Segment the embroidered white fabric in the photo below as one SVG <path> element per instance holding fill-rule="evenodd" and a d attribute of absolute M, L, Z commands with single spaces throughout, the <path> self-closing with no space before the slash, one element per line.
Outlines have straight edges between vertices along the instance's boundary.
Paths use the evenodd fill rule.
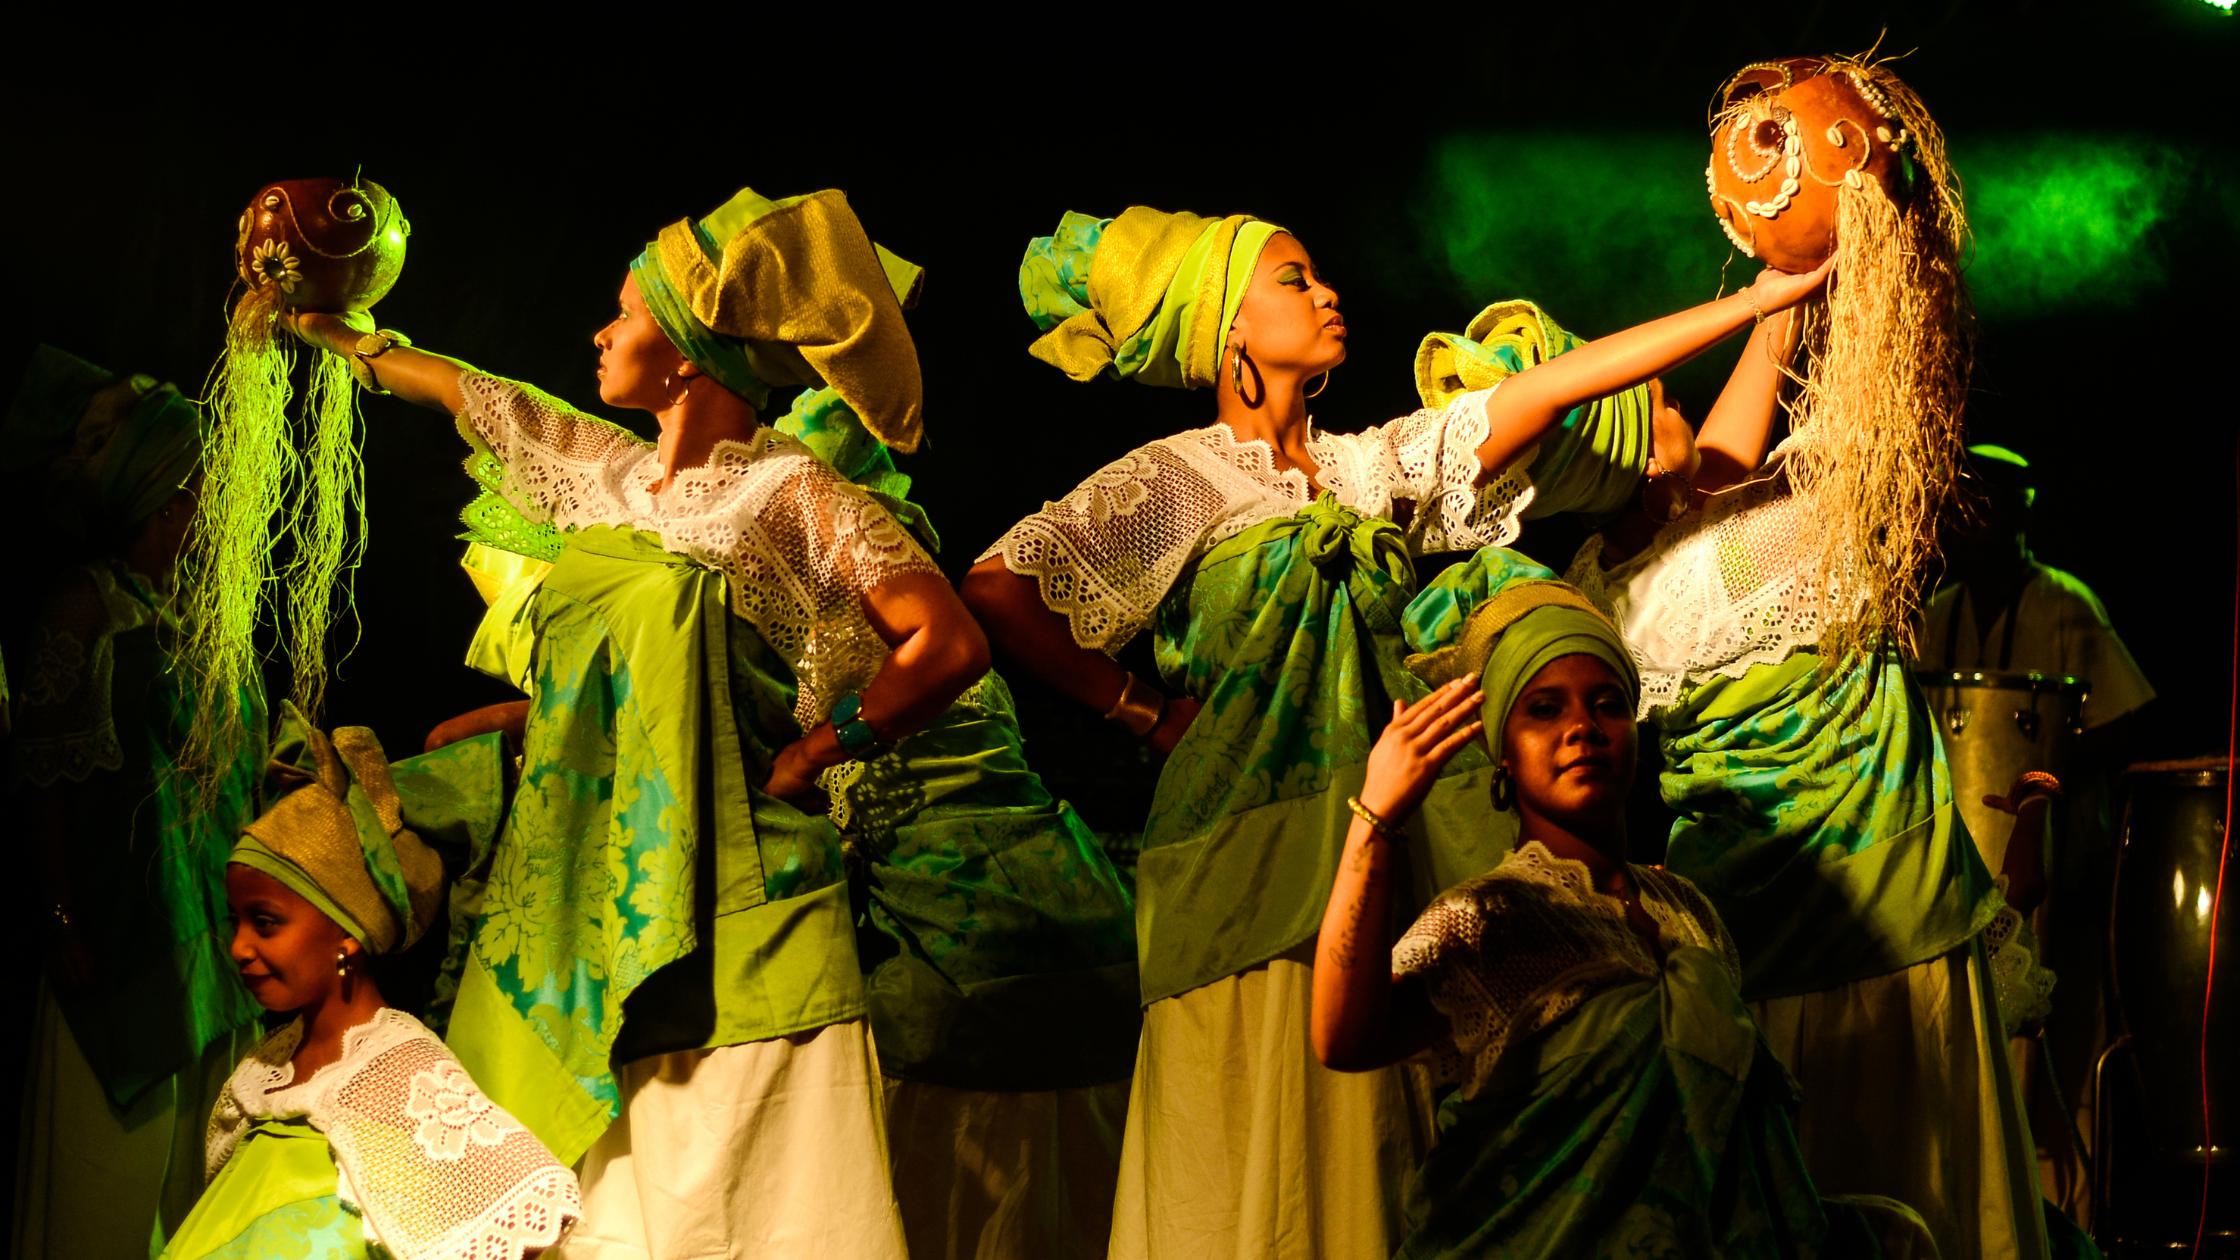
<path fill-rule="evenodd" d="M 2003 899 L 1997 913 L 1982 935 L 2004 1033 L 2011 1038 L 2039 1024 L 2050 1014 L 2057 974 L 2041 965 L 2037 940 L 2026 919 Z M 2008 878 L 2003 874 L 1994 881 L 2002 897 L 2008 888 Z"/>
<path fill-rule="evenodd" d="M 303 1117 L 327 1137 L 337 1168 L 339 1194 L 364 1221 L 366 1238 L 400 1260 L 513 1260 L 556 1243 L 582 1211 L 577 1181 L 526 1129 L 484 1095 L 431 1031 L 403 1011 L 387 1009 L 345 1033 L 342 1057 L 297 1083 L 290 1060 L 303 1034 L 300 1019 L 269 1036 L 232 1074 L 211 1117 L 206 1146 L 207 1174 L 214 1178 L 256 1119 Z"/>
<path fill-rule="evenodd" d="M 1065 496 L 1019 522 L 976 559 L 1000 555 L 1011 572 L 1037 579 L 1044 603 L 1067 618 L 1078 645 L 1111 653 L 1142 630 L 1185 569 L 1215 544 L 1261 522 L 1295 513 L 1315 498 L 1317 489 L 1299 469 L 1278 469 L 1271 446 L 1260 440 L 1240 440 L 1227 425 L 1218 423 L 1153 441 L 1104 467 Z M 1441 410 L 1426 409 L 1353 435 L 1310 431 L 1308 446 L 1321 487 L 1357 513 L 1404 521 L 1411 551 L 1427 555 L 1513 541 L 1535 492 L 1526 471 L 1536 448 L 1526 450 L 1501 475 L 1481 487 L 1477 451 L 1490 428 L 1484 405 L 1491 389 L 1462 395 Z"/>
<path fill-rule="evenodd" d="M 1602 562 L 1603 536 L 1589 538 L 1564 577 L 1611 617 L 1625 637 L 1641 674 L 1640 716 L 1645 719 L 1674 703 L 1688 686 L 1716 676 L 1738 677 L 1756 664 L 1781 662 L 1795 649 L 1817 645 L 1824 623 L 1816 566 L 1817 544 L 1808 504 L 1788 494 L 1785 481 L 1772 463 L 1754 481 L 1717 495 L 1702 508 L 1666 526 L 1640 555 L 1606 569 Z"/>
<path fill-rule="evenodd" d="M 1442 1079 L 1461 1084 L 1465 1098 L 1475 1096 L 1508 1048 L 1559 1021 L 1587 996 L 1622 979 L 1656 977 L 1661 962 L 1627 923 L 1622 900 L 1598 891 L 1585 864 L 1558 857 L 1536 841 L 1526 841 L 1488 873 L 1464 882 L 1436 898 L 1393 947 L 1391 969 L 1396 977 L 1421 976 L 1433 1005 L 1448 1019 L 1448 1037 L 1433 1053 Z M 1713 951 L 1739 985 L 1739 956 L 1707 899 L 1687 880 L 1652 867 L 1629 866 L 1643 907 L 1666 950 L 1691 945 Z"/>
<path fill-rule="evenodd" d="M 498 491 L 526 518 L 567 530 L 603 523 L 651 532 L 664 547 L 726 576 L 732 610 L 751 625 L 794 670 L 799 687 L 796 715 L 805 729 L 822 721 L 837 698 L 870 683 L 889 651 L 863 612 L 863 595 L 901 574 L 941 570 L 885 508 L 794 439 L 765 426 L 748 442 L 720 441 L 703 467 L 676 470 L 669 487 L 654 491 L 661 472 L 654 445 L 521 383 L 471 372 L 462 378 L 461 433 L 495 454 L 505 470 Z"/>
<path fill-rule="evenodd" d="M 85 781 L 97 771 L 115 771 L 123 766 L 123 747 L 114 723 L 113 680 L 117 636 L 159 624 L 159 613 L 129 590 L 105 564 L 85 566 L 60 584 L 43 607 L 32 633 L 31 650 L 15 683 L 12 773 L 18 782 L 41 788 Z"/>

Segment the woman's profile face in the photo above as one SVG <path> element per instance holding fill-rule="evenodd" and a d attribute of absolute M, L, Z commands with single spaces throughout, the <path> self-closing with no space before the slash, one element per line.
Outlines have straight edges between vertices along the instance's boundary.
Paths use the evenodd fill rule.
<path fill-rule="evenodd" d="M 600 396 L 609 406 L 657 412 L 673 404 L 664 382 L 683 365 L 683 357 L 651 317 L 633 276 L 626 276 L 618 295 L 616 316 L 595 334 L 592 342 L 599 351 L 598 375 Z"/>
<path fill-rule="evenodd" d="M 1263 372 L 1288 372 L 1302 377 L 1320 374 L 1342 363 L 1346 356 L 1346 329 L 1337 291 L 1322 279 L 1304 248 L 1289 233 L 1279 233 L 1266 242 L 1229 334 L 1229 347 L 1242 346 L 1249 360 Z"/>
<path fill-rule="evenodd" d="M 337 951 L 358 952 L 357 945 L 342 928 L 312 904 L 268 874 L 248 866 L 228 864 L 225 875 L 226 895 L 234 927 L 229 953 L 252 997 L 268 1010 L 282 1012 L 300 1010 L 327 997 L 337 980 Z"/>
<path fill-rule="evenodd" d="M 1603 826 L 1623 819 L 1634 771 L 1636 730 L 1633 707 L 1621 679 L 1605 661 L 1588 654 L 1571 654 L 1548 663 L 1527 683 L 1505 720 L 1502 732 L 1502 758 L 1512 780 L 1520 814 L 1548 819 L 1574 830 Z"/>

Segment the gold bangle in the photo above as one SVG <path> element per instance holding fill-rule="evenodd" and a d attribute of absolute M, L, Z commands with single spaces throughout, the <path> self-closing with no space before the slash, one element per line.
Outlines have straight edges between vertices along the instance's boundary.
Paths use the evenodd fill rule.
<path fill-rule="evenodd" d="M 1168 698 L 1130 672 L 1119 695 L 1111 709 L 1104 715 L 1106 720 L 1118 723 L 1139 739 L 1148 737 L 1160 723 Z"/>
<path fill-rule="evenodd" d="M 1754 292 L 1754 285 L 1746 286 L 1742 292 L 1753 316 L 1753 325 L 1762 324 L 1767 317 L 1760 308 Z"/>
<path fill-rule="evenodd" d="M 1346 800 L 1347 807 L 1359 819 L 1368 825 L 1373 835 L 1388 840 L 1393 838 L 1394 830 L 1379 816 L 1362 802 L 1358 796 L 1349 796 Z"/>
<path fill-rule="evenodd" d="M 360 336 L 353 347 L 348 361 L 352 374 L 363 391 L 378 395 L 387 395 L 390 391 L 380 386 L 372 362 L 396 346 L 411 347 L 412 341 L 403 334 L 392 330 L 383 329 Z"/>

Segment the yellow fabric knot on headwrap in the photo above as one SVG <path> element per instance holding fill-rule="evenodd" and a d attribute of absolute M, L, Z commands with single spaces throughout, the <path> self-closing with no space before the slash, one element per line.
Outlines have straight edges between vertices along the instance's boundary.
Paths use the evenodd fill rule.
<path fill-rule="evenodd" d="M 386 757 L 370 728 L 336 727 L 331 738 L 310 725 L 293 705 L 285 703 L 265 781 L 267 809 L 245 828 L 228 861 L 263 871 L 309 901 L 377 956 L 410 947 L 433 921 L 442 904 L 443 868 L 441 858 L 404 825 L 402 805 Z"/>
<path fill-rule="evenodd" d="M 1408 656 L 1404 664 L 1430 686 L 1437 687 L 1460 677 L 1476 676 L 1484 696 L 1480 714 L 1490 757 L 1499 765 L 1503 726 L 1519 695 L 1544 666 L 1566 655 L 1589 654 L 1608 664 L 1626 690 L 1628 706 L 1639 702 L 1638 670 L 1620 632 L 1580 591 L 1567 583 L 1543 578 L 1510 582 L 1472 610 L 1457 641 L 1437 651 Z"/>
<path fill-rule="evenodd" d="M 1528 469 L 1536 494 L 1524 514 L 1529 520 L 1572 511 L 1598 517 L 1628 505 L 1646 471 L 1652 448 L 1650 393 L 1645 383 L 1573 408 L 1540 442 Z M 1425 408 L 1442 409 L 1462 393 L 1487 389 L 1586 343 L 1529 301 L 1513 299 L 1487 305 L 1460 333 L 1434 332 L 1424 338 L 1415 356 L 1414 373 L 1419 396 Z"/>
<path fill-rule="evenodd" d="M 1241 214 L 1216 219 L 1137 206 L 1108 221 L 1069 211 L 1053 236 L 1033 239 L 1021 263 L 1019 287 L 1026 310 L 1044 332 L 1029 352 L 1083 382 L 1103 372 L 1156 385 L 1186 388 L 1211 387 L 1219 378 L 1226 337 L 1267 241 L 1285 229 Z"/>
<path fill-rule="evenodd" d="M 922 436 L 922 384 L 916 349 L 902 316 L 922 286 L 922 269 L 873 244 L 838 189 L 773 201 L 745 188 L 702 220 L 683 219 L 664 228 L 631 267 L 650 312 L 679 351 L 725 386 L 759 406 L 767 404 L 770 385 L 832 387 L 882 443 L 905 452 L 916 451 Z"/>

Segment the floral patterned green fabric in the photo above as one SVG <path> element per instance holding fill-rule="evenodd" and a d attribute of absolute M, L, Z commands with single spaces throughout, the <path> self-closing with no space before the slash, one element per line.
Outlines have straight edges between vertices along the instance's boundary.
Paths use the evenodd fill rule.
<path fill-rule="evenodd" d="M 1828 666 L 1812 651 L 1796 651 L 1780 663 L 1754 665 L 1738 678 L 1715 677 L 1693 686 L 1658 718 L 1665 760 L 1660 793 L 1676 814 L 1665 864 L 1701 887 L 1729 926 L 1744 960 L 1743 992 L 1752 1000 L 1821 990 L 1943 956 L 1987 926 L 2001 901 L 1953 802 L 1949 770 L 1927 706 L 1903 662 L 1893 651 Z"/>
<path fill-rule="evenodd" d="M 1368 752 L 1397 699 L 1416 700 L 1426 689 L 1401 663 L 1408 653 L 1441 647 L 1457 634 L 1471 607 L 1509 581 L 1553 574 L 1506 548 L 1485 548 L 1418 593 L 1403 534 L 1392 521 L 1358 514 L 1327 494 L 1292 516 L 1265 521 L 1215 545 L 1177 582 L 1155 619 L 1155 656 L 1167 684 L 1205 706 L 1168 760 L 1157 786 L 1138 864 L 1138 946 L 1145 1004 L 1247 969 L 1311 938 L 1318 929 L 1350 814 L 1344 801 L 1361 786 Z M 1455 757 L 1408 828 L 1411 915 L 1440 890 L 1493 866 L 1514 838 L 1483 823 L 1492 768 L 1474 747 Z"/>
<path fill-rule="evenodd" d="M 1436 1142 L 1406 1189 L 1409 1234 L 1399 1257 L 1784 1257 L 1875 1254 L 1869 1226 L 1844 1205 L 1823 1205 L 1806 1171 L 1791 1123 L 1797 1088 L 1762 1040 L 1723 964 L 1713 952 L 1693 945 L 1673 948 L 1656 980 L 1635 980 L 1594 993 L 1552 1029 L 1509 1050 L 1475 1097 L 1450 1096 L 1439 1110 Z"/>
<path fill-rule="evenodd" d="M 850 842 L 861 856 L 866 908 L 858 946 L 868 973 L 870 1018 L 883 1069 L 892 1076 L 964 1088 L 1024 1090 L 1068 1088 L 1126 1079 L 1132 1070 L 1139 1025 L 1132 899 L 1090 830 L 1068 805 L 1053 798 L 1027 764 L 1009 688 L 991 672 L 931 725 L 864 765 L 845 793 Z"/>
<path fill-rule="evenodd" d="M 777 748 L 796 736 L 792 677 L 752 630 L 729 613 L 723 576 L 663 550 L 652 536 L 600 525 L 574 532 L 530 608 L 537 649 L 521 779 L 492 866 L 446 1039 L 480 1085 L 566 1163 L 578 1158 L 619 1112 L 619 1094 L 610 1064 L 669 1050 L 740 1043 L 823 1026 L 864 1012 L 837 835 L 828 823 L 756 791 Z"/>
<path fill-rule="evenodd" d="M 251 1126 L 234 1154 L 214 1178 L 191 1216 L 161 1254 L 164 1260 L 367 1260 L 371 1254 L 362 1220 L 344 1207 L 338 1194 L 336 1168 L 326 1137 L 301 1118 L 293 1120 L 266 1120 Z"/>

